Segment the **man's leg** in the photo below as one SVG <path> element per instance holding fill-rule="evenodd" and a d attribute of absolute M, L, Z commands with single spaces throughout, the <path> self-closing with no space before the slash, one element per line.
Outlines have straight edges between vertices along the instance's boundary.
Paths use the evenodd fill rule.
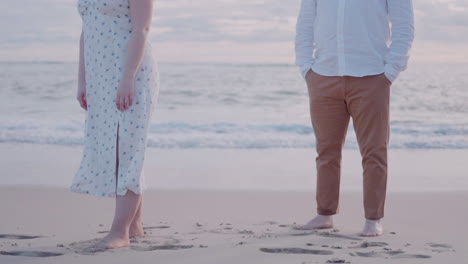
<path fill-rule="evenodd" d="M 381 235 L 383 231 L 379 220 L 384 217 L 384 208 L 386 195 L 387 175 L 387 149 L 389 141 L 389 110 L 390 82 L 382 75 L 376 75 L 359 78 L 351 77 L 347 77 L 347 96 L 348 108 L 352 117 L 362 158 L 363 171 L 364 203 L 366 222 L 366 226 L 362 234 L 366 236 L 374 236 Z"/>
<path fill-rule="evenodd" d="M 348 112 L 344 98 L 344 77 L 331 77 L 323 76 L 310 72 L 307 79 L 310 101 L 310 105 L 311 119 L 316 139 L 316 149 L 318 154 L 316 159 L 317 173 L 317 185 L 316 190 L 317 210 L 318 216 L 305 225 L 297 227 L 297 229 L 308 229 L 331 228 L 333 224 L 331 216 L 338 212 L 339 202 L 339 193 L 341 162 L 341 153 L 345 138 L 350 116 Z"/>

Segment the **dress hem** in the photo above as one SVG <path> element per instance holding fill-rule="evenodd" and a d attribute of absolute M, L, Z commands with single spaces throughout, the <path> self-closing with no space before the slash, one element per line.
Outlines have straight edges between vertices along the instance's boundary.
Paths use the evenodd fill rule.
<path fill-rule="evenodd" d="M 86 194 L 93 195 L 99 197 L 115 198 L 117 195 L 120 196 L 124 196 L 129 190 L 133 192 L 138 195 L 144 194 L 142 189 L 137 189 L 137 191 L 131 188 L 127 188 L 123 190 L 125 192 L 117 191 L 112 193 L 108 193 L 98 192 L 96 191 L 94 192 L 78 188 L 74 186 L 72 186 L 68 189 L 72 192 L 82 194 Z"/>

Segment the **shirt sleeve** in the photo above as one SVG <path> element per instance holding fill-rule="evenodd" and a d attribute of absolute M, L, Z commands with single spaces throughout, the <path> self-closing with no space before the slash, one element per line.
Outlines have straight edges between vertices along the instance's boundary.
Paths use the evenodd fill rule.
<path fill-rule="evenodd" d="M 312 67 L 314 63 L 314 59 L 313 54 L 315 49 L 314 34 L 314 25 L 316 14 L 316 0 L 302 0 L 296 27 L 295 49 L 296 57 L 296 65 L 299 66 L 302 75 L 305 79 L 306 74 Z"/>
<path fill-rule="evenodd" d="M 406 69 L 410 51 L 414 37 L 414 16 L 412 0 L 387 0 L 389 16 L 390 21 L 392 26 L 391 31 L 392 36 L 390 48 L 385 60 L 385 75 L 391 82 L 395 81 L 400 73 Z"/>

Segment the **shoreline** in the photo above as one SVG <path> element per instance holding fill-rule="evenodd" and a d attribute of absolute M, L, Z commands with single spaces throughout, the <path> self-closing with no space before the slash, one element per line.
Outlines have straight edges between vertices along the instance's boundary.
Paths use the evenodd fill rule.
<path fill-rule="evenodd" d="M 315 149 L 254 149 L 250 150 L 228 149 L 161 149 L 147 148 L 144 168 L 147 190 L 159 189 L 178 190 L 246 190 L 301 191 L 312 192 L 315 188 Z M 403 192 L 468 191 L 468 182 L 466 164 L 467 150 L 389 150 L 388 192 Z M 67 189 L 79 165 L 82 153 L 82 146 L 66 146 L 27 144 L 14 144 L 0 143 L 0 166 L 4 171 L 0 176 L 0 183 L 10 185 L 21 184 L 63 187 Z M 343 154 L 341 184 L 342 191 L 360 192 L 362 188 L 362 176 L 361 157 L 359 151 L 344 149 Z"/>

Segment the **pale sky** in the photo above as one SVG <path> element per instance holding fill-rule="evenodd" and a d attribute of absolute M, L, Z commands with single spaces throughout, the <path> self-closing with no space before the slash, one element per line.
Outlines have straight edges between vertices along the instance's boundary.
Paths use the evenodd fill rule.
<path fill-rule="evenodd" d="M 300 0 L 157 0 L 150 39 L 159 61 L 209 62 L 294 63 L 294 49 L 293 45 L 295 26 Z M 34 60 L 61 61 L 76 61 L 78 54 L 78 41 L 81 28 L 81 21 L 76 8 L 76 0 L 1 0 L 0 5 L 0 22 L 1 26 L 0 43 L 0 61 Z M 413 0 L 416 17 L 416 39 L 412 53 L 412 60 L 418 62 L 468 62 L 468 0 Z"/>

